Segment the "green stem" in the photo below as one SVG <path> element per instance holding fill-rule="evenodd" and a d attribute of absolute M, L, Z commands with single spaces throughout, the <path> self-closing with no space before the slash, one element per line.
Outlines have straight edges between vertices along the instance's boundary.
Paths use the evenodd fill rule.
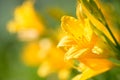
<path fill-rule="evenodd" d="M 119 44 L 114 36 L 107 23 L 106 21 L 106 27 L 108 31 L 113 39 L 117 47 L 119 46 Z"/>

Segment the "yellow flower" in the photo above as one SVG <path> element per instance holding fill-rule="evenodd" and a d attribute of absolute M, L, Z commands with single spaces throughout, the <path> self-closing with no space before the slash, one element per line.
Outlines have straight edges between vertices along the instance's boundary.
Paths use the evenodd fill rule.
<path fill-rule="evenodd" d="M 29 66 L 37 66 L 39 67 L 38 71 L 38 75 L 42 77 L 45 77 L 54 72 L 58 74 L 58 78 L 61 80 L 65 80 L 69 77 L 70 71 L 70 66 L 64 62 L 64 51 L 58 48 L 56 48 L 55 44 L 49 39 L 47 38 L 43 38 L 45 39 L 40 39 L 42 40 L 38 41 L 29 42 L 25 47 L 22 54 L 22 59 L 26 65 L 27 64 Z"/>
<path fill-rule="evenodd" d="M 26 44 L 23 50 L 22 57 L 22 61 L 23 59 L 24 63 L 30 66 L 38 66 L 46 59 L 48 55 L 52 44 L 50 40 L 48 39 L 42 39 L 39 41 L 33 41 Z"/>
<path fill-rule="evenodd" d="M 24 48 L 23 52 L 21 56 L 22 60 L 26 65 L 31 66 L 36 66 L 40 65 L 40 63 L 42 60 L 42 55 L 39 54 L 40 47 L 38 42 L 33 42 L 26 44 Z"/>
<path fill-rule="evenodd" d="M 42 63 L 40 67 L 39 66 L 38 74 L 43 77 L 47 76 L 53 72 L 57 72 L 58 76 L 60 80 L 65 80 L 69 77 L 70 71 L 69 72 L 70 66 L 65 63 L 63 57 L 64 59 L 64 52 L 60 49 L 56 48 L 56 46 L 54 45 L 55 44 L 50 41 L 48 40 L 50 39 L 46 39 L 46 41 L 49 41 L 44 43 L 52 43 L 51 44 L 48 50 L 46 51 L 47 55 L 45 59 Z M 43 45 L 43 49 L 44 49 L 47 44 L 46 45 L 44 44 Z M 46 53 L 42 53 L 40 54 L 44 54 Z M 64 74 L 66 75 L 61 75 Z"/>
<path fill-rule="evenodd" d="M 7 27 L 9 31 L 9 32 L 14 33 L 18 33 L 18 37 L 23 40 L 35 39 L 36 38 L 41 34 L 42 34 L 44 29 L 44 24 L 43 26 L 42 20 L 39 19 L 38 17 L 39 17 L 34 9 L 34 6 L 32 1 L 27 1 L 25 2 L 20 6 L 17 7 L 14 12 L 14 20 L 12 20 L 8 23 Z"/>
<path fill-rule="evenodd" d="M 63 18 L 62 16 L 62 20 L 61 24 L 62 28 L 67 34 L 68 35 L 64 37 L 58 45 L 60 47 L 65 47 L 66 50 L 67 48 L 67 53 L 65 55 L 65 60 L 67 61 L 76 60 L 80 62 L 80 64 L 79 62 L 76 68 L 82 72 L 83 73 L 79 75 L 72 80 L 85 80 L 99 74 L 104 72 L 112 68 L 113 67 L 113 63 L 106 59 L 110 56 L 108 55 L 110 54 L 104 53 L 109 51 L 106 44 L 105 45 L 102 39 L 101 39 L 92 31 L 91 26 L 88 19 L 87 18 L 83 18 L 83 20 L 76 19 L 72 17 L 68 16 L 64 16 Z M 80 65 L 85 65 L 83 66 Z"/>

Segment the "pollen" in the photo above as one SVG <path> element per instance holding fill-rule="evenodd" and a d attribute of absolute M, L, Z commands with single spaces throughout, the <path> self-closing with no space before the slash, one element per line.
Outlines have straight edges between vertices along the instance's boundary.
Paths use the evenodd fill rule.
<path fill-rule="evenodd" d="M 98 54 L 100 54 L 104 51 L 102 49 L 97 46 L 94 46 L 94 48 L 92 50 L 93 53 Z"/>

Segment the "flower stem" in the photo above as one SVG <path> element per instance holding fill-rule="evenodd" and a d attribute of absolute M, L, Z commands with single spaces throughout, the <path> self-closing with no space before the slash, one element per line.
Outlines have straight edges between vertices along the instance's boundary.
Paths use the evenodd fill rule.
<path fill-rule="evenodd" d="M 114 36 L 107 23 L 106 22 L 106 27 L 108 31 L 113 39 L 116 45 L 117 48 L 119 46 L 119 44 Z"/>

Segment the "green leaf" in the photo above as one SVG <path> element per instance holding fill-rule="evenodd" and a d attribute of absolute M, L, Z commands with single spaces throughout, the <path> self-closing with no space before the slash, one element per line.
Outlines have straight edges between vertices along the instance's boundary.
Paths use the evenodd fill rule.
<path fill-rule="evenodd" d="M 109 60 L 115 64 L 115 65 L 120 66 L 120 60 L 119 60 L 115 58 L 108 58 L 108 60 Z"/>
<path fill-rule="evenodd" d="M 106 21 L 101 11 L 98 7 L 94 0 L 79 0 L 86 8 L 95 18 L 103 24 L 106 25 Z"/>

